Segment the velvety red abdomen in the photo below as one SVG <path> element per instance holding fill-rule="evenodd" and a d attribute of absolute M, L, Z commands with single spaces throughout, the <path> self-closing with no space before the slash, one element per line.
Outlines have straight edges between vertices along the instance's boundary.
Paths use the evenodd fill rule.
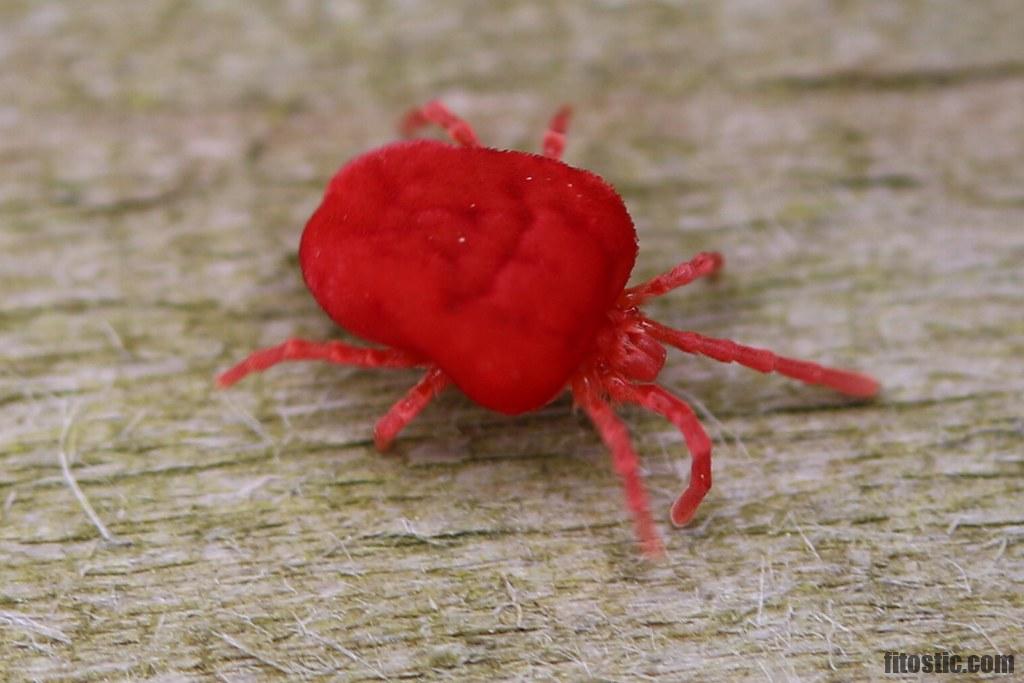
<path fill-rule="evenodd" d="M 598 176 L 541 156 L 483 148 L 461 148 L 430 140 L 391 144 L 354 159 L 333 177 L 322 203 L 307 224 L 299 250 L 304 279 L 318 302 L 338 324 L 362 338 L 414 353 L 437 364 L 469 397 L 489 408 L 511 415 L 538 407 L 555 397 L 592 348 L 596 331 L 626 284 L 636 256 L 636 233 L 625 207 L 615 191 Z"/>

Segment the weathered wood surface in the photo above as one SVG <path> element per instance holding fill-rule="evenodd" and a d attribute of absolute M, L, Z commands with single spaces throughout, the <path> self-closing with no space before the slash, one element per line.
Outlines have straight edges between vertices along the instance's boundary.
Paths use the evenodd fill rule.
<path fill-rule="evenodd" d="M 1024 46 L 1021 2 L 390 3 L 152 2 L 36 3 L 0 3 L 0 669 L 5 680 L 552 679 L 850 680 L 881 677 L 883 650 L 1024 653 Z M 404 434 L 393 458 L 371 450 L 371 422 L 414 381 L 414 375 L 293 364 L 218 394 L 210 378 L 253 348 L 296 334 L 325 339 L 335 332 L 302 287 L 294 254 L 298 235 L 327 178 L 344 159 L 392 138 L 396 115 L 431 96 L 442 96 L 496 146 L 535 149 L 548 114 L 563 100 L 577 105 L 566 159 L 603 174 L 622 190 L 642 239 L 637 275 L 647 277 L 704 248 L 727 254 L 726 276 L 660 300 L 650 310 L 662 321 L 875 373 L 886 383 L 883 398 L 869 405 L 708 361 L 673 356 L 662 382 L 698 402 L 716 441 L 716 483 L 692 530 L 663 528 L 670 560 L 655 567 L 638 560 L 614 474 L 595 434 L 564 400 L 522 419 L 502 419 L 448 393 Z M 679 438 L 661 419 L 625 410 L 646 465 L 660 521 L 689 463 Z M 106 542 L 74 494 L 73 479 L 113 540 Z"/>

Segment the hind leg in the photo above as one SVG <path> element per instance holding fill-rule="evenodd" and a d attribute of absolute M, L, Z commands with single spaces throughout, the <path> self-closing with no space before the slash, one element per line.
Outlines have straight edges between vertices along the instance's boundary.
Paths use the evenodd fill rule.
<path fill-rule="evenodd" d="M 374 431 L 375 445 L 379 451 L 385 451 L 400 431 L 426 407 L 432 399 L 446 387 L 451 382 L 438 367 L 433 367 L 422 377 L 420 381 L 377 422 Z"/>
<path fill-rule="evenodd" d="M 419 129 L 430 124 L 440 125 L 456 143 L 466 147 L 478 147 L 480 144 L 475 133 L 470 125 L 465 121 L 451 112 L 443 103 L 434 100 L 419 108 L 411 110 L 402 120 L 401 129 L 403 135 L 409 136 Z"/>
<path fill-rule="evenodd" d="M 392 349 L 369 348 L 352 346 L 338 341 L 324 342 L 316 342 L 300 339 L 291 339 L 279 345 L 256 351 L 242 361 L 218 376 L 216 381 L 219 387 L 224 388 L 229 387 L 251 373 L 264 371 L 282 362 L 318 360 L 337 364 L 368 368 L 379 367 L 406 368 L 422 364 L 420 360 L 405 352 Z"/>
<path fill-rule="evenodd" d="M 542 148 L 544 156 L 560 160 L 566 143 L 566 132 L 571 113 L 571 108 L 565 105 L 558 110 L 550 121 L 549 127 L 543 138 L 542 144 Z"/>

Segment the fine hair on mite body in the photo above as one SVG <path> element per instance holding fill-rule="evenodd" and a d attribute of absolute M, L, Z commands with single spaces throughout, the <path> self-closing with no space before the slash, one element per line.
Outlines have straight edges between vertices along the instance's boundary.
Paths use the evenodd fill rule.
<path fill-rule="evenodd" d="M 540 408 L 568 388 L 611 452 L 644 554 L 655 557 L 665 552 L 652 517 L 636 453 L 625 424 L 613 411 L 614 404 L 631 403 L 663 416 L 680 431 L 692 458 L 690 482 L 671 507 L 670 518 L 677 527 L 688 523 L 711 486 L 711 442 L 690 405 L 654 382 L 666 360 L 665 346 L 822 386 L 859 398 L 875 397 L 880 385 L 870 376 L 777 355 L 770 351 L 663 326 L 641 312 L 644 302 L 721 270 L 722 255 L 705 251 L 648 281 L 626 288 L 637 254 L 637 231 L 618 193 L 598 175 L 561 162 L 570 110 L 565 106 L 556 113 L 542 139 L 542 155 L 482 147 L 473 129 L 436 100 L 408 113 L 401 124 L 406 136 L 431 123 L 444 129 L 452 141 L 402 140 L 367 152 L 344 165 L 331 180 L 320 205 L 308 221 L 301 240 L 299 258 L 304 280 L 317 302 L 338 325 L 378 347 L 292 339 L 254 353 L 217 377 L 222 388 L 284 361 L 316 360 L 367 368 L 425 368 L 424 376 L 376 423 L 375 446 L 383 452 L 406 425 L 440 392 L 452 384 L 482 406 L 512 415 Z"/>

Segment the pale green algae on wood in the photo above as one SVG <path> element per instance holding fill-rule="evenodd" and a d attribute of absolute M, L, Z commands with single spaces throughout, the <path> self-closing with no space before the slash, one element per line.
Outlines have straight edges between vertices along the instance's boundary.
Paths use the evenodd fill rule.
<path fill-rule="evenodd" d="M 882 678 L 883 651 L 1023 652 L 1024 423 L 1020 408 L 1024 385 L 1024 115 L 1023 9 L 1019 2 L 598 3 L 0 2 L 0 678 L 17 681 L 454 679 L 461 680 L 861 680 Z M 218 394 L 211 377 L 252 349 L 298 334 L 321 340 L 337 333 L 304 290 L 294 254 L 300 230 L 332 172 L 348 157 L 391 139 L 401 111 L 440 95 L 492 145 L 536 150 L 546 118 L 564 100 L 577 107 L 565 159 L 602 174 L 623 192 L 642 242 L 635 277 L 648 277 L 705 248 L 724 251 L 728 267 L 718 283 L 699 283 L 652 304 L 650 314 L 663 322 L 875 373 L 886 386 L 881 400 L 864 406 L 777 378 L 674 354 L 660 381 L 696 404 L 714 438 L 716 483 L 691 529 L 671 530 L 665 517 L 689 464 L 679 436 L 660 419 L 626 408 L 670 556 L 658 565 L 639 560 L 615 476 L 595 433 L 564 399 L 520 419 L 502 419 L 449 392 L 414 422 L 387 458 L 372 451 L 371 423 L 415 381 L 416 374 L 293 364 Z M 96 515 L 91 520 L 68 481 L 74 481 Z"/>

